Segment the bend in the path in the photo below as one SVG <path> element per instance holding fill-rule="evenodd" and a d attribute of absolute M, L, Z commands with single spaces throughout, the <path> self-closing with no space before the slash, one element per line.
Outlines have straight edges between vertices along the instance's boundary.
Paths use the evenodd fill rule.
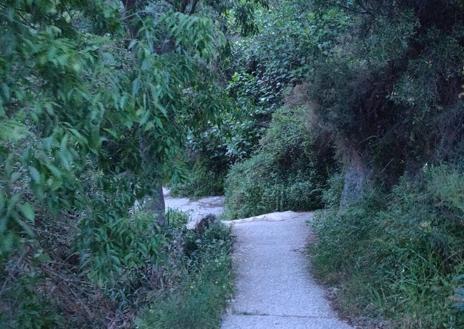
<path fill-rule="evenodd" d="M 351 327 L 338 319 L 325 297 L 324 291 L 313 279 L 308 268 L 309 264 L 305 251 L 308 238 L 310 234 L 307 221 L 313 216 L 309 213 L 302 213 L 284 212 L 286 213 L 264 215 L 232 224 L 233 233 L 236 237 L 236 241 L 234 253 L 234 261 L 237 273 L 236 282 L 236 294 L 224 319 L 221 329 L 350 329 Z"/>
<path fill-rule="evenodd" d="M 218 217 L 221 216 L 224 211 L 224 196 L 210 196 L 197 199 L 184 198 L 172 197 L 168 188 L 163 188 L 163 194 L 164 192 L 166 210 L 173 209 L 181 211 L 188 213 L 190 217 L 189 222 L 187 226 L 190 228 L 194 228 L 200 220 L 208 215 L 214 215 Z"/>

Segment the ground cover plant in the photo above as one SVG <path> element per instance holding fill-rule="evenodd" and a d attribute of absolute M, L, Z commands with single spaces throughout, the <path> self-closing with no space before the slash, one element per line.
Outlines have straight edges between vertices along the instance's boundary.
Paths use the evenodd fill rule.
<path fill-rule="evenodd" d="M 220 224 L 214 224 L 201 234 L 186 232 L 186 243 L 188 255 L 182 263 L 182 271 L 186 272 L 182 277 L 180 284 L 173 289 L 166 290 L 152 302 L 152 306 L 142 313 L 137 323 L 138 328 L 166 328 L 179 329 L 198 328 L 213 329 L 219 327 L 222 314 L 227 301 L 231 297 L 232 287 L 231 253 L 232 242 L 229 230 Z"/>
<path fill-rule="evenodd" d="M 413 180 L 405 178 L 390 193 L 374 192 L 347 208 L 340 210 L 336 207 L 319 213 L 313 226 L 318 238 L 311 251 L 317 275 L 324 281 L 339 287 L 338 303 L 347 314 L 366 315 L 390 319 L 389 328 L 461 328 L 464 324 L 464 315 L 462 311 L 462 272 L 464 264 L 462 245 L 464 238 L 462 231 L 462 189 L 464 185 L 462 171 L 446 166 L 426 168 L 422 178 Z"/>
<path fill-rule="evenodd" d="M 283 108 L 274 113 L 272 122 L 260 142 L 260 147 L 252 157 L 232 167 L 226 179 L 226 216 L 233 218 L 244 218 L 269 212 L 291 210 L 298 211 L 313 210 L 322 207 L 321 195 L 328 176 L 334 167 L 333 150 L 330 146 L 323 145 L 311 135 L 310 124 L 304 108 L 297 108 L 293 109 Z"/>

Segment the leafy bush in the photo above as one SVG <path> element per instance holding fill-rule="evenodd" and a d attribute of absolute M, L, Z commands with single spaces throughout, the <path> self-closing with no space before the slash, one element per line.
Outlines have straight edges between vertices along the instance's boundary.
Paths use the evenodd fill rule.
<path fill-rule="evenodd" d="M 184 256 L 184 275 L 182 281 L 178 286 L 155 299 L 152 306 L 142 314 L 137 322 L 138 328 L 169 329 L 214 329 L 219 327 L 221 315 L 227 299 L 230 295 L 232 288 L 231 260 L 230 256 L 231 246 L 231 238 L 228 230 L 220 224 L 216 224 L 206 230 L 203 236 L 190 232 L 189 236 L 191 249 L 190 257 Z"/>
<path fill-rule="evenodd" d="M 227 152 L 237 160 L 247 159 L 256 151 L 260 140 L 269 126 L 273 113 L 284 104 L 287 90 L 304 81 L 307 74 L 311 72 L 315 54 L 322 52 L 327 53 L 332 47 L 331 41 L 335 40 L 339 31 L 344 24 L 342 17 L 338 17 L 336 12 L 330 12 L 326 15 L 319 16 L 310 11 L 311 5 L 309 1 L 299 0 L 297 1 L 288 1 L 270 2 L 270 10 L 262 11 L 258 14 L 256 20 L 260 32 L 246 38 L 238 38 L 232 44 L 232 71 L 227 88 L 236 105 L 235 116 L 226 122 L 231 137 L 227 144 Z M 328 28 L 323 30 L 318 28 L 318 24 Z"/>
<path fill-rule="evenodd" d="M 423 178 L 415 181 L 404 179 L 389 193 L 375 192 L 367 196 L 360 202 L 344 210 L 332 209 L 319 213 L 313 225 L 318 238 L 312 249 L 315 270 L 322 279 L 332 284 L 336 283 L 342 288 L 338 299 L 345 310 L 355 314 L 380 315 L 392 320 L 393 327 L 409 329 L 448 328 L 461 328 L 464 324 L 464 313 L 457 308 L 462 302 L 462 274 L 464 270 L 464 255 L 462 247 L 464 242 L 463 219 L 463 199 L 464 177 L 462 171 L 445 166 L 424 169 Z"/>
<path fill-rule="evenodd" d="M 81 246 L 80 244 L 82 266 L 89 269 L 89 277 L 95 282 L 102 286 L 116 284 L 121 280 L 130 280 L 137 279 L 133 275 L 141 272 L 150 264 L 155 265 L 159 263 L 161 255 L 168 241 L 163 232 L 160 232 L 153 223 L 153 216 L 147 213 L 137 213 L 133 216 L 128 218 L 105 218 L 107 222 L 96 224 L 98 229 L 86 227 L 82 229 Z"/>
<path fill-rule="evenodd" d="M 192 137 L 187 146 L 187 160 L 184 161 L 187 167 L 182 177 L 172 180 L 169 185 L 171 189 L 171 194 L 175 196 L 202 197 L 200 196 L 222 195 L 224 192 L 224 181 L 231 159 L 227 154 L 226 139 L 222 134 L 223 130 L 216 129 L 211 129 L 203 133 L 202 136 Z"/>
<path fill-rule="evenodd" d="M 202 163 L 204 162 L 200 161 L 195 163 L 191 169 L 186 172 L 187 177 L 179 182 L 170 185 L 172 196 L 198 197 L 218 195 L 222 195 L 224 192 L 224 186 L 225 172 L 216 173 Z"/>
<path fill-rule="evenodd" d="M 335 20 L 336 13 L 330 13 L 320 18 L 311 13 L 307 1 L 285 1 L 277 3 L 269 3 L 270 10 L 258 10 L 256 21 L 259 33 L 248 34 L 231 42 L 231 62 L 227 90 L 231 101 L 230 108 L 221 114 L 222 124 L 216 129 L 211 129 L 202 136 L 193 139 L 188 151 L 194 157 L 188 161 L 189 167 L 184 181 L 172 185 L 173 194 L 200 196 L 223 190 L 223 182 L 226 174 L 231 165 L 248 158 L 259 148 L 259 143 L 270 123 L 273 113 L 284 104 L 285 92 L 301 82 L 310 70 L 315 49 L 327 51 L 330 47 L 326 39 L 334 39 L 339 26 L 343 24 L 343 20 Z M 325 22 L 332 32 L 314 36 L 315 20 Z M 214 162 L 222 165 L 220 170 Z M 295 192 L 304 187 L 300 186 Z"/>
<path fill-rule="evenodd" d="M 337 137 L 338 152 L 343 155 L 346 168 L 354 164 L 366 167 L 365 175 L 372 171 L 375 180 L 386 186 L 393 186 L 401 176 L 418 172 L 425 163 L 454 160 L 462 155 L 464 104 L 460 94 L 462 90 L 462 60 L 464 52 L 462 29 L 464 9 L 461 1 L 450 0 L 428 1 L 402 1 L 389 4 L 378 0 L 355 1 L 334 1 L 312 0 L 315 17 L 330 16 L 341 23 L 345 28 L 331 31 L 330 25 L 317 20 L 310 40 L 321 34 L 331 47 L 329 52 L 314 52 L 311 70 L 306 79 L 311 86 L 309 96 L 316 105 L 315 111 L 319 121 Z M 333 38 L 325 38 L 333 32 L 339 36 Z"/>
<path fill-rule="evenodd" d="M 339 206 L 342 192 L 343 191 L 344 183 L 342 174 L 336 172 L 329 177 L 327 182 L 327 186 L 322 192 L 322 200 L 326 208 L 335 208 Z"/>
<path fill-rule="evenodd" d="M 170 228 L 176 229 L 180 229 L 184 228 L 187 224 L 189 219 L 188 214 L 178 211 L 174 209 L 168 208 L 167 212 L 166 213 L 166 217 L 167 223 Z"/>
<path fill-rule="evenodd" d="M 230 3 L 216 11 L 211 5 L 196 6 L 197 1 L 186 1 L 184 7 L 163 0 L 155 1 L 35 1 L 1 1 L 0 66 L 0 282 L 0 327 L 49 328 L 130 327 L 137 308 L 150 300 L 150 295 L 178 279 L 174 265 L 168 275 L 167 267 L 182 250 L 183 229 L 172 230 L 162 225 L 163 213 L 129 215 L 135 201 L 157 195 L 163 178 L 174 174 L 178 169 L 173 161 L 189 132 L 212 121 L 224 102 L 220 95 L 225 94 L 216 82 L 220 73 L 213 67 L 226 41 L 217 22 L 222 13 L 234 4 Z"/>
<path fill-rule="evenodd" d="M 321 207 L 321 192 L 326 183 L 326 179 L 333 166 L 333 155 L 331 147 L 318 145 L 316 138 L 312 136 L 307 126 L 307 120 L 304 108 L 288 109 L 282 108 L 274 114 L 272 123 L 261 141 L 260 149 L 249 159 L 233 166 L 226 180 L 226 211 L 228 216 L 232 218 L 247 217 L 273 211 L 291 210 L 311 210 Z M 318 156 L 314 155 L 319 151 Z"/>
<path fill-rule="evenodd" d="M 46 296 L 38 294 L 33 288 L 43 279 L 36 275 L 32 274 L 20 277 L 12 289 L 7 289 L 5 286 L 1 289 L 4 290 L 0 304 L 0 325 L 4 328 L 10 329 L 17 328 L 54 328 L 59 327 L 60 323 L 64 322 L 63 317 L 59 315 L 59 308 L 56 302 Z"/>
<path fill-rule="evenodd" d="M 71 328 L 106 327 L 111 323 L 120 328 L 132 328 L 136 317 L 147 305 L 154 304 L 160 317 L 152 318 L 150 324 L 155 328 L 165 328 L 165 321 L 174 321 L 182 315 L 184 323 L 178 328 L 186 328 L 185 323 L 198 323 L 199 319 L 204 319 L 200 327 L 208 328 L 204 323 L 212 327 L 219 317 L 231 289 L 231 268 L 230 258 L 231 242 L 229 231 L 218 224 L 201 233 L 196 233 L 185 228 L 187 214 L 171 210 L 167 214 L 168 225 L 162 228 L 153 227 L 152 216 L 138 211 L 131 217 L 109 222 L 105 225 L 99 224 L 98 236 L 87 237 L 87 241 L 94 241 L 86 247 L 79 246 L 82 254 L 77 254 L 73 247 L 73 230 L 66 231 L 61 228 L 53 248 L 59 255 L 52 255 L 52 261 L 39 251 L 35 253 L 23 253 L 6 265 L 5 273 L 0 273 L 6 279 L 2 285 L 0 305 L 0 327 L 5 328 Z M 180 310 L 186 311 L 178 314 L 171 314 Z"/>

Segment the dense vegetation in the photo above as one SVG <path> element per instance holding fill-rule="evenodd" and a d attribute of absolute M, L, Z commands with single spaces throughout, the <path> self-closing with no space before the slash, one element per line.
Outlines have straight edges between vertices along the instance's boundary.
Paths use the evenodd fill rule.
<path fill-rule="evenodd" d="M 314 226 L 317 238 L 311 249 L 316 272 L 326 281 L 338 287 L 335 298 L 344 312 L 385 319 L 391 328 L 462 328 L 464 324 L 464 238 L 462 231 L 464 217 L 463 138 L 464 2 L 460 0 L 288 0 L 278 1 L 146 0 L 102 1 L 0 0 L 0 295 L 0 326 L 8 328 L 91 327 L 214 328 L 230 287 L 230 240 L 226 230 L 215 226 L 202 233 L 184 230 L 185 218 L 178 214 L 165 215 L 161 184 L 169 184 L 174 194 L 196 196 L 226 193 L 227 215 L 233 219 L 273 211 L 326 209 L 318 213 Z"/>
<path fill-rule="evenodd" d="M 331 284 L 339 284 L 338 301 L 347 315 L 367 315 L 373 317 L 384 317 L 390 320 L 389 328 L 460 328 L 464 325 L 462 284 L 463 258 L 462 244 L 464 240 L 461 219 L 463 212 L 462 200 L 464 184 L 463 171 L 444 166 L 424 169 L 423 176 L 419 181 L 405 178 L 388 193 L 380 191 L 371 191 L 359 201 L 342 211 L 333 208 L 317 215 L 314 225 L 319 240 L 312 248 L 316 270 L 319 277 Z M 340 194 L 340 189 L 334 184 L 330 199 Z"/>
<path fill-rule="evenodd" d="M 315 270 L 324 281 L 338 286 L 336 299 L 345 313 L 386 319 L 385 326 L 395 328 L 460 328 L 464 326 L 463 295 L 463 187 L 462 170 L 464 126 L 464 115 L 462 98 L 464 41 L 463 27 L 464 3 L 458 0 L 393 2 L 380 0 L 338 1 L 312 1 L 273 2 L 269 9 L 257 14 L 258 33 L 237 40 L 234 45 L 234 74 L 229 83 L 228 91 L 241 111 L 249 114 L 226 144 L 227 156 L 241 147 L 241 158 L 230 159 L 231 169 L 228 173 L 225 188 L 228 215 L 235 218 L 284 209 L 307 210 L 325 206 L 326 210 L 318 213 L 314 226 L 317 238 L 312 248 Z"/>
<path fill-rule="evenodd" d="M 325 185 L 328 175 L 334 166 L 333 155 L 330 148 L 321 147 L 310 133 L 310 129 L 307 124 L 309 119 L 301 107 L 293 110 L 279 109 L 274 114 L 270 126 L 261 140 L 259 148 L 255 154 L 248 159 L 232 167 L 226 180 L 226 216 L 233 218 L 244 218 L 275 211 L 316 209 L 322 206 L 321 193 Z"/>
<path fill-rule="evenodd" d="M 461 328 L 464 324 L 464 315 L 462 311 L 463 236 L 462 232 L 463 186 L 461 160 L 464 155 L 462 148 L 464 114 L 461 94 L 464 42 L 461 31 L 464 8 L 460 1 L 408 1 L 393 3 L 378 1 L 356 1 L 350 4 L 339 1 L 329 5 L 324 2 L 314 4 L 317 12 L 339 11 L 344 18 L 344 28 L 334 46 L 334 52 L 315 64 L 310 78 L 311 84 L 310 98 L 314 100 L 314 112 L 333 135 L 341 159 L 344 178 L 340 204 L 321 214 L 315 225 L 319 240 L 313 251 L 316 267 L 325 280 L 335 279 L 341 286 L 341 300 L 345 309 L 383 316 L 391 321 L 390 326 L 397 328 Z"/>
<path fill-rule="evenodd" d="M 323 280 L 338 286 L 337 302 L 347 313 L 388 319 L 386 326 L 396 328 L 460 328 L 464 325 L 463 300 L 463 187 L 462 173 L 464 118 L 462 98 L 464 41 L 463 29 L 464 5 L 461 1 L 314 1 L 285 1 L 275 5 L 275 10 L 263 15 L 261 33 L 249 41 L 256 49 L 246 73 L 250 75 L 243 88 L 254 91 L 253 96 L 271 89 L 277 98 L 263 105 L 270 113 L 281 107 L 296 108 L 291 96 L 297 92 L 306 113 L 300 119 L 310 130 L 298 143 L 297 155 L 290 156 L 295 145 L 288 140 L 299 125 L 292 124 L 293 131 L 281 130 L 279 134 L 273 133 L 279 124 L 275 118 L 251 159 L 233 166 L 227 179 L 226 194 L 233 217 L 289 208 L 314 209 L 321 197 L 327 210 L 320 212 L 314 225 L 317 237 L 312 252 L 316 271 Z M 295 182 L 306 187 L 295 195 L 290 188 L 283 188 L 291 177 L 296 177 Z M 338 162 L 323 175 L 313 167 L 318 162 Z M 278 67 L 279 77 L 292 77 L 273 81 L 273 67 Z M 275 161 L 275 155 L 287 153 L 283 161 Z M 317 176 L 318 184 L 309 184 L 311 175 Z M 265 51 L 259 48 L 262 39 L 267 40 Z M 254 78 L 259 83 L 256 89 L 249 87 Z M 309 176 L 297 177 L 301 167 Z M 290 120 L 292 110 L 287 110 L 286 119 Z M 323 140 L 314 147 L 311 140 Z M 287 38 L 278 38 L 284 30 Z"/>
<path fill-rule="evenodd" d="M 155 329 L 195 329 L 199 328 L 210 329 L 218 328 L 225 304 L 231 294 L 232 288 L 232 279 L 230 251 L 232 241 L 228 230 L 221 225 L 215 224 L 200 234 L 184 229 L 180 239 L 184 240 L 186 256 L 177 253 L 174 257 L 171 249 L 172 265 L 180 282 L 171 289 L 166 289 L 150 302 L 151 306 L 144 311 L 136 322 L 138 328 Z"/>
<path fill-rule="evenodd" d="M 227 274 L 227 248 L 221 247 L 214 252 L 200 245 L 198 255 L 186 247 L 191 237 L 179 227 L 172 228 L 165 217 L 161 183 L 181 172 L 177 157 L 188 135 L 215 120 L 227 102 L 222 100 L 225 93 L 219 84 L 221 74 L 219 57 L 226 49 L 225 23 L 235 30 L 253 26 L 247 16 L 236 16 L 244 5 L 233 0 L 226 5 L 193 1 L 53 1 L 5 0 L 0 3 L 0 239 L 0 328 L 40 328 L 133 327 L 136 314 L 154 300 L 153 296 L 166 289 L 174 290 L 190 281 L 199 282 L 216 271 Z M 228 289 L 225 284 L 210 295 L 215 305 Z M 209 264 L 208 257 L 225 258 L 221 262 Z M 142 209 L 133 208 L 136 200 L 141 201 Z M 205 237 L 210 244 L 217 245 L 216 239 Z M 227 245 L 224 235 L 220 240 Z"/>

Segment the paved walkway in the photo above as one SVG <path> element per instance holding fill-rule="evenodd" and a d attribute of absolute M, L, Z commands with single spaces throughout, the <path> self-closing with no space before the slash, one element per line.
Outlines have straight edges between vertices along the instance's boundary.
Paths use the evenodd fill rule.
<path fill-rule="evenodd" d="M 350 329 L 351 327 L 337 319 L 324 295 L 324 291 L 311 277 L 308 266 L 309 262 L 305 252 L 306 244 L 310 234 L 307 222 L 311 217 L 311 213 L 302 213 L 286 212 L 270 214 L 242 220 L 232 223 L 233 233 L 236 237 L 234 259 L 237 276 L 235 297 L 223 321 L 222 329 Z"/>

